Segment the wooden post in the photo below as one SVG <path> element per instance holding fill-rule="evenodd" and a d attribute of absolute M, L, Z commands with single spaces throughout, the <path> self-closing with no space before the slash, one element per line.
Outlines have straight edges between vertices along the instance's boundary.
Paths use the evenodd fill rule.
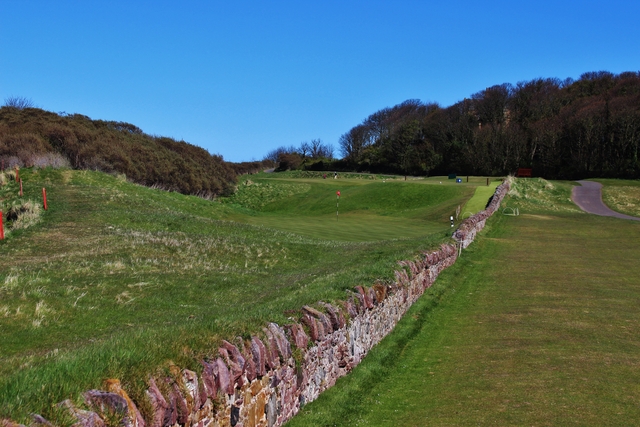
<path fill-rule="evenodd" d="M 469 176 L 466 177 L 466 181 L 468 184 L 469 180 Z"/>
<path fill-rule="evenodd" d="M 487 178 L 487 186 L 489 186 L 489 178 Z"/>
<path fill-rule="evenodd" d="M 4 236 L 3 221 L 3 214 L 1 210 L 0 213 L 0 240 L 4 240 Z"/>
<path fill-rule="evenodd" d="M 20 189 L 19 194 L 21 198 L 23 195 L 23 182 L 20 178 Z"/>
<path fill-rule="evenodd" d="M 43 204 L 44 210 L 47 210 L 48 208 L 47 203 L 46 190 L 43 186 L 42 190 L 43 200 Z"/>
<path fill-rule="evenodd" d="M 15 172 L 16 172 L 15 181 L 18 182 L 19 180 L 19 170 L 17 166 L 16 165 Z"/>

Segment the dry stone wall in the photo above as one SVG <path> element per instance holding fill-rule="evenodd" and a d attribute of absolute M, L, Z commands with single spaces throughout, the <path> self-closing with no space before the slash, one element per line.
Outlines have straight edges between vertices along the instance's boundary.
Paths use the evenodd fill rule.
<path fill-rule="evenodd" d="M 297 413 L 304 404 L 312 401 L 355 367 L 375 345 L 389 333 L 413 303 L 434 283 L 440 272 L 455 262 L 461 248 L 466 248 L 500 205 L 509 188 L 506 181 L 497 188 L 487 209 L 465 220 L 453 235 L 456 244 L 443 244 L 439 250 L 426 253 L 419 261 L 402 261 L 393 285 L 358 286 L 344 301 L 334 305 L 321 302 L 314 307 L 304 306 L 299 322 L 284 326 L 271 323 L 249 340 L 238 338 L 231 342 L 223 341 L 216 358 L 201 361 L 203 368 L 200 374 L 173 366 L 170 375 L 163 378 L 150 378 L 145 402 L 134 403 L 116 380 L 107 380 L 106 391 L 90 390 L 84 396 L 89 410 L 77 409 L 69 400 L 61 403 L 77 421 L 74 427 L 104 427 L 115 419 L 123 427 L 198 427 L 235 426 L 239 427 L 280 426 Z M 45 419 L 36 415 L 33 423 L 49 425 Z M 141 403 L 145 405 L 146 420 L 138 409 Z M 18 427 L 5 419 L 3 427 Z"/>

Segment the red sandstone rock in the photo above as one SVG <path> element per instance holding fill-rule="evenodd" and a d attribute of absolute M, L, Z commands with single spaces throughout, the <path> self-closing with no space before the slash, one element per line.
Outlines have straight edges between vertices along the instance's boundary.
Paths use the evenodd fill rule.
<path fill-rule="evenodd" d="M 297 324 L 291 324 L 290 327 L 292 338 L 293 336 L 294 343 L 298 348 L 302 350 L 306 350 L 308 345 L 309 339 L 301 325 Z"/>
<path fill-rule="evenodd" d="M 357 292 L 355 292 L 351 293 L 352 298 L 354 303 L 356 307 L 357 313 L 360 314 L 364 313 L 366 310 L 363 293 Z"/>
<path fill-rule="evenodd" d="M 150 377 L 149 383 L 149 387 L 146 393 L 149 400 L 152 406 L 153 410 L 153 418 L 149 427 L 162 427 L 166 412 L 170 408 L 164 397 L 158 388 L 154 379 Z"/>
<path fill-rule="evenodd" d="M 378 301 L 377 299 L 377 295 L 374 289 L 372 288 L 367 288 L 367 295 L 370 301 L 371 301 L 372 307 L 375 305 L 383 301 Z"/>
<path fill-rule="evenodd" d="M 266 339 L 264 342 L 266 350 L 266 361 L 267 367 L 271 369 L 275 369 L 279 366 L 280 362 L 278 354 L 277 343 L 270 330 L 263 328 L 263 332 L 265 333 Z"/>
<path fill-rule="evenodd" d="M 224 359 L 226 363 L 229 368 L 230 374 L 230 379 L 232 390 L 237 386 L 241 388 L 244 383 L 242 377 L 243 371 L 242 367 L 229 354 L 229 353 L 225 347 L 220 347 L 218 350 L 220 354 Z"/>
<path fill-rule="evenodd" d="M 388 290 L 386 286 L 380 284 L 376 284 L 371 288 L 375 291 L 376 295 L 376 299 L 379 303 L 385 300 L 386 299 Z"/>
<path fill-rule="evenodd" d="M 363 305 L 368 309 L 374 308 L 373 307 L 373 303 L 367 290 L 366 290 L 361 286 L 356 286 L 355 288 L 362 297 Z"/>
<path fill-rule="evenodd" d="M 234 387 L 231 381 L 231 376 L 229 370 L 227 366 L 221 358 L 217 358 L 215 363 L 217 364 L 218 370 L 218 374 L 217 378 L 218 382 L 218 389 L 228 394 L 234 394 Z"/>
<path fill-rule="evenodd" d="M 182 395 L 179 385 L 175 381 L 172 383 L 172 387 L 170 391 L 170 400 L 174 402 L 177 409 L 177 422 L 183 426 L 187 426 L 189 420 L 190 410 L 190 406 L 187 401 L 186 397 Z"/>
<path fill-rule="evenodd" d="M 205 361 L 201 361 L 203 368 L 202 375 L 202 380 L 204 387 L 206 395 L 207 396 L 212 399 L 216 399 L 218 388 L 216 380 L 216 377 L 218 373 L 218 368 L 217 363 L 209 363 Z"/>
<path fill-rule="evenodd" d="M 252 356 L 250 355 L 246 355 L 245 360 L 244 370 L 247 380 L 250 382 L 257 378 L 257 371 L 255 363 Z"/>
<path fill-rule="evenodd" d="M 95 409 L 98 414 L 113 413 L 123 414 L 123 419 L 119 422 L 126 426 L 133 426 L 131 420 L 128 414 L 129 410 L 126 400 L 120 395 L 115 393 L 96 390 L 88 390 L 84 395 L 85 400 L 90 407 Z"/>
<path fill-rule="evenodd" d="M 62 408 L 66 408 L 69 412 L 77 421 L 70 427 L 104 427 L 105 425 L 104 421 L 100 417 L 97 413 L 76 408 L 70 400 L 66 400 L 57 405 Z M 0 426 L 8 427 L 10 426 L 4 426 L 0 420 Z M 18 424 L 13 426 L 18 427 Z"/>
<path fill-rule="evenodd" d="M 165 413 L 164 419 L 162 423 L 163 427 L 173 426 L 177 423 L 178 417 L 178 413 L 177 404 L 175 396 L 171 393 L 169 393 L 167 403 L 168 407 Z M 167 387 L 171 387 L 171 384 L 175 381 L 168 377 L 164 380 Z"/>
<path fill-rule="evenodd" d="M 256 371 L 257 375 L 261 377 L 266 374 L 266 355 L 267 351 L 265 346 L 263 342 L 257 337 L 253 335 L 251 342 L 251 350 L 256 367 Z"/>
<path fill-rule="evenodd" d="M 274 323 L 271 323 L 267 326 L 272 333 L 276 341 L 277 347 L 283 361 L 285 361 L 291 357 L 291 347 L 290 343 L 287 338 L 284 330 Z"/>
<path fill-rule="evenodd" d="M 331 322 L 327 315 L 309 306 L 304 306 L 302 310 L 305 313 L 317 319 L 322 323 L 325 333 L 329 333 L 332 329 Z"/>
<path fill-rule="evenodd" d="M 346 301 L 345 306 L 350 317 L 352 319 L 356 318 L 358 314 L 357 307 L 353 300 L 350 299 Z"/>
<path fill-rule="evenodd" d="M 309 333 L 312 340 L 315 342 L 319 340 L 319 334 L 318 327 L 314 318 L 313 318 L 307 314 L 304 314 L 301 318 L 301 322 L 306 325 L 309 329 Z"/>
<path fill-rule="evenodd" d="M 323 305 L 327 311 L 327 316 L 331 324 L 331 328 L 335 331 L 343 327 L 344 327 L 344 318 L 341 319 L 341 314 L 337 308 L 327 303 L 323 303 Z"/>
<path fill-rule="evenodd" d="M 328 332 L 330 331 L 325 330 L 324 324 L 320 320 L 313 317 L 311 317 L 312 321 L 315 323 L 317 332 L 318 334 L 318 340 L 323 340 Z"/>
<path fill-rule="evenodd" d="M 201 402 L 199 394 L 199 383 L 197 374 L 195 372 L 185 369 L 182 372 L 182 382 L 185 388 L 188 392 L 190 396 L 185 396 L 190 404 L 191 410 L 199 410 L 201 406 L 200 403 Z"/>
<path fill-rule="evenodd" d="M 134 427 L 145 427 L 145 421 L 134 402 L 133 401 L 122 387 L 120 381 L 117 379 L 108 379 L 105 383 L 108 391 L 119 395 L 124 398 L 127 403 L 128 413 L 129 418 L 131 422 Z"/>
<path fill-rule="evenodd" d="M 32 416 L 33 424 L 38 425 L 44 427 L 55 427 L 50 422 L 40 415 L 38 414 L 32 414 Z"/>
<path fill-rule="evenodd" d="M 238 348 L 232 344 L 225 340 L 222 341 L 222 346 L 227 350 L 233 361 L 239 365 L 242 370 L 244 368 L 245 360 Z"/>

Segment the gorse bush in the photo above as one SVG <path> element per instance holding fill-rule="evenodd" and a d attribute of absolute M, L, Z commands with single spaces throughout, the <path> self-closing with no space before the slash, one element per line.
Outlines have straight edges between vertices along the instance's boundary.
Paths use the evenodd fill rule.
<path fill-rule="evenodd" d="M 237 173 L 219 155 L 212 155 L 202 148 L 170 138 L 147 135 L 134 125 L 122 122 L 95 120 L 81 114 L 61 115 L 35 108 L 16 108 L 4 106 L 0 110 L 0 160 L 4 161 L 5 168 L 11 168 L 15 166 L 62 167 L 70 166 L 77 169 L 89 169 L 115 174 L 125 174 L 129 180 L 139 184 L 161 188 L 186 194 L 198 194 L 207 197 L 232 193 Z"/>

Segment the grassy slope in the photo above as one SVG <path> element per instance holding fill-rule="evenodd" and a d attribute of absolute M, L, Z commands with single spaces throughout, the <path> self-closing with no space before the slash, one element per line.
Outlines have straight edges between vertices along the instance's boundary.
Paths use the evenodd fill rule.
<path fill-rule="evenodd" d="M 447 219 L 461 198 L 469 197 L 469 186 L 433 185 L 434 181 L 369 180 L 347 179 L 334 180 L 273 178 L 263 174 L 261 178 L 251 177 L 251 185 L 241 185 L 240 193 L 259 194 L 265 191 L 265 186 L 280 184 L 289 187 L 290 197 L 279 199 L 260 207 L 262 215 L 246 217 L 246 221 L 252 224 L 266 226 L 323 239 L 327 238 L 351 241 L 369 241 L 373 239 L 388 239 L 428 235 L 441 229 L 442 224 L 447 224 Z M 242 202 L 251 206 L 250 195 L 244 195 Z M 336 196 L 336 190 L 341 192 L 340 201 Z M 450 194 L 457 194 L 459 198 L 452 198 Z"/>
<path fill-rule="evenodd" d="M 432 290 L 414 306 L 395 331 L 376 348 L 354 373 L 307 407 L 290 425 L 380 425 L 634 425 L 640 417 L 640 342 L 639 334 L 640 273 L 638 269 L 640 225 L 634 222 L 577 213 L 567 201 L 570 184 L 527 182 L 519 191 L 521 197 L 507 201 L 525 214 L 518 217 L 496 216 L 489 223 L 488 232 L 466 252 L 455 266 L 443 273 Z"/>
<path fill-rule="evenodd" d="M 640 180 L 631 181 L 627 180 L 601 179 L 596 180 L 604 185 L 602 193 L 603 201 L 612 209 L 628 215 L 640 217 Z"/>
<path fill-rule="evenodd" d="M 438 186 L 387 182 L 343 181 L 345 212 L 370 230 L 345 236 L 342 219 L 332 227 L 320 224 L 325 215 L 333 220 L 334 189 L 322 181 L 298 182 L 309 198 L 296 191 L 290 196 L 275 175 L 255 177 L 273 186 L 271 193 L 247 197 L 251 202 L 223 204 L 134 185 L 107 175 L 87 171 L 21 170 L 26 195 L 38 200 L 42 185 L 47 187 L 50 208 L 40 224 L 28 230 L 13 232 L 0 246 L 0 416 L 25 421 L 31 411 L 51 416 L 50 405 L 69 397 L 78 400 L 82 390 L 101 387 L 107 377 L 121 378 L 130 393 L 140 401 L 149 374 L 173 364 L 198 370 L 198 359 L 214 352 L 219 339 L 257 331 L 268 321 L 286 323 L 291 311 L 318 300 L 342 299 L 346 288 L 392 278 L 396 260 L 409 258 L 449 237 L 448 213 L 472 195 L 473 186 Z M 380 199 L 396 193 L 410 195 L 397 207 Z M 3 188 L 2 198 L 18 192 L 14 182 Z M 268 219 L 268 228 L 247 224 L 261 219 Z M 298 234 L 278 230 L 289 230 L 296 221 Z M 331 203 L 325 210 L 320 201 Z M 245 207 L 253 202 L 258 208 Z"/>

